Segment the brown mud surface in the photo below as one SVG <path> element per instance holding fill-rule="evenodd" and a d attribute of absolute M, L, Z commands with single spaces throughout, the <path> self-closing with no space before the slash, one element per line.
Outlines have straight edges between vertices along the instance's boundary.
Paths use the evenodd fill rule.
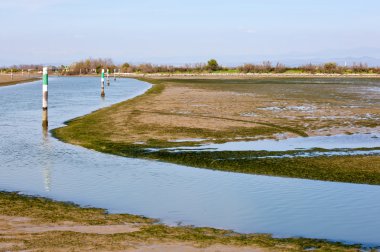
<path fill-rule="evenodd" d="M 337 84 L 293 84 L 269 83 L 255 83 L 250 80 L 194 80 L 160 79 L 159 83 L 164 86 L 162 92 L 154 95 L 150 95 L 133 103 L 126 103 L 115 107 L 111 114 L 107 117 L 107 124 L 113 127 L 104 127 L 111 141 L 124 142 L 146 142 L 152 139 L 162 141 L 170 141 L 191 138 L 197 138 L 221 141 L 244 140 L 267 138 L 286 138 L 298 136 L 324 136 L 329 135 L 380 132 L 380 99 L 378 94 L 372 92 L 369 86 Z M 154 82 L 158 80 L 147 80 Z"/>

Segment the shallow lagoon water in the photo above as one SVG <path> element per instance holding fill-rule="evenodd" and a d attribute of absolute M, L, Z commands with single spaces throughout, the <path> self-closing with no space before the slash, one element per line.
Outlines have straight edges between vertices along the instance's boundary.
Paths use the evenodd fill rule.
<path fill-rule="evenodd" d="M 264 140 L 248 141 L 231 142 L 216 144 L 206 144 L 194 147 L 189 147 L 167 148 L 170 150 L 185 150 L 208 151 L 281 151 L 304 150 L 309 150 L 315 148 L 320 148 L 329 150 L 338 149 L 376 148 L 380 146 L 380 133 L 373 133 L 371 134 L 360 134 L 346 135 L 324 136 L 303 137 L 291 138 L 280 140 L 266 139 Z"/>
<path fill-rule="evenodd" d="M 199 169 L 153 161 L 126 158 L 105 154 L 63 143 L 48 135 L 44 136 L 41 127 L 41 83 L 33 83 L 0 88 L 0 190 L 19 191 L 26 194 L 46 196 L 58 200 L 71 201 L 79 204 L 105 208 L 114 213 L 132 213 L 160 219 L 165 223 L 174 225 L 178 223 L 230 229 L 240 232 L 272 233 L 279 237 L 296 236 L 319 238 L 374 245 L 380 245 L 380 186 L 338 183 L 240 174 Z M 49 86 L 49 118 L 50 128 L 60 127 L 64 121 L 143 93 L 150 85 L 136 80 L 124 79 L 111 83 L 111 87 L 106 87 L 106 97 L 103 101 L 99 96 L 100 84 L 98 78 L 51 78 Z"/>

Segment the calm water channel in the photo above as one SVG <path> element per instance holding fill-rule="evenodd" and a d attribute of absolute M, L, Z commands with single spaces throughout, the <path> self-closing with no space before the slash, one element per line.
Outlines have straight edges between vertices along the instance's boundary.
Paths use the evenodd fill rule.
<path fill-rule="evenodd" d="M 84 206 L 88 205 L 107 209 L 113 213 L 132 213 L 161 219 L 164 223 L 171 224 L 179 223 L 230 229 L 240 232 L 249 232 L 272 233 L 276 236 L 299 236 L 361 243 L 380 246 L 380 186 L 375 186 L 315 181 L 239 174 L 199 169 L 151 161 L 124 158 L 100 153 L 63 143 L 49 136 L 44 136 L 41 127 L 41 83 L 32 83 L 0 88 L 0 190 L 19 191 L 26 194 L 46 196 L 58 200 L 75 202 Z M 111 82 L 111 87 L 106 89 L 106 98 L 102 100 L 99 94 L 99 78 L 51 78 L 49 86 L 49 117 L 50 129 L 61 126 L 64 121 L 143 93 L 151 85 L 136 80 L 126 79 Z"/>
<path fill-rule="evenodd" d="M 380 133 L 371 133 L 369 134 L 337 135 L 333 136 L 323 136 L 301 137 L 290 138 L 281 140 L 277 140 L 269 139 L 253 141 L 230 142 L 218 144 L 206 144 L 195 147 L 188 147 L 168 148 L 168 150 L 176 150 L 213 151 L 280 151 L 303 150 L 309 150 L 314 148 L 333 149 L 344 149 L 367 148 L 373 148 L 380 147 Z"/>

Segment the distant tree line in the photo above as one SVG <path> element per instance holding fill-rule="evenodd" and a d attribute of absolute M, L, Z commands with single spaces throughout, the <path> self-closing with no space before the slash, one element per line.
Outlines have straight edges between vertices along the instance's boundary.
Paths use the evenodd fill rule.
<path fill-rule="evenodd" d="M 77 62 L 74 63 L 66 69 L 64 70 L 69 74 L 96 74 L 101 72 L 101 69 L 109 69 L 112 73 L 115 69 L 119 67 L 113 63 L 112 59 L 107 58 L 105 59 L 100 58 L 96 59 L 89 58 L 89 59 L 84 60 Z"/>
<path fill-rule="evenodd" d="M 221 67 L 215 59 L 211 59 L 207 63 L 190 64 L 186 64 L 182 66 L 163 65 L 143 64 L 135 65 L 127 63 L 122 64 L 119 68 L 122 72 L 127 73 L 201 73 L 214 72 L 221 71 L 219 72 L 244 73 L 304 73 L 315 74 L 319 73 L 334 74 L 345 74 L 353 73 L 357 74 L 364 73 L 375 73 L 380 74 L 380 67 L 370 67 L 364 63 L 355 63 L 350 66 L 341 66 L 334 62 L 330 62 L 318 65 L 314 64 L 308 64 L 296 67 L 289 67 L 281 63 L 272 64 L 270 61 L 265 61 L 260 64 L 246 64 L 235 67 Z"/>
<path fill-rule="evenodd" d="M 34 72 L 38 72 L 43 70 L 44 65 L 40 64 L 22 64 L 18 65 L 14 65 L 6 67 L 0 67 L 0 71 L 3 72 L 7 73 L 11 72 L 11 71 L 15 73 L 23 71 L 25 72 L 29 71 Z M 53 71 L 56 71 L 62 67 L 50 66 L 49 65 L 49 69 Z M 63 67 L 64 69 L 64 66 Z"/>
<path fill-rule="evenodd" d="M 271 62 L 267 61 L 260 64 L 244 64 L 243 66 L 239 66 L 238 68 L 240 72 L 249 73 L 278 73 L 293 72 L 315 74 L 319 73 L 332 74 L 345 74 L 353 73 L 357 74 L 364 73 L 375 73 L 380 74 L 380 67 L 368 67 L 368 65 L 364 63 L 355 63 L 351 66 L 341 66 L 334 62 L 325 63 L 320 65 L 308 64 L 296 67 L 288 67 L 280 63 L 275 64 L 277 65 L 272 66 Z"/>
<path fill-rule="evenodd" d="M 325 74 L 352 74 L 371 73 L 380 74 L 380 67 L 370 67 L 364 63 L 355 63 L 350 66 L 341 66 L 334 62 L 330 62 L 322 64 L 307 64 L 296 67 L 290 67 L 280 63 L 273 64 L 271 61 L 265 61 L 260 64 L 247 63 L 236 67 L 223 67 L 214 59 L 210 59 L 207 63 L 186 64 L 182 66 L 164 65 L 156 65 L 148 63 L 142 64 L 136 64 L 124 63 L 120 65 L 116 65 L 110 58 L 101 59 L 103 58 L 94 59 L 90 58 L 73 63 L 68 66 L 50 66 L 49 69 L 60 74 L 67 75 L 90 74 L 99 74 L 102 69 L 109 69 L 111 74 L 115 70 L 124 73 L 141 73 L 145 74 L 162 73 L 172 74 L 177 73 L 211 73 L 215 72 L 226 73 L 301 73 L 316 74 L 320 73 Z M 14 66 L 0 68 L 4 73 L 11 69 L 15 72 L 23 70 L 28 70 L 42 71 L 42 65 L 16 65 Z"/>
<path fill-rule="evenodd" d="M 12 71 L 16 73 L 16 72 L 27 71 L 42 71 L 43 66 L 42 65 L 38 65 L 30 64 L 28 65 L 25 64 L 21 65 L 13 65 L 8 67 L 4 67 L 0 68 L 1 72 L 3 72 L 8 73 Z"/>

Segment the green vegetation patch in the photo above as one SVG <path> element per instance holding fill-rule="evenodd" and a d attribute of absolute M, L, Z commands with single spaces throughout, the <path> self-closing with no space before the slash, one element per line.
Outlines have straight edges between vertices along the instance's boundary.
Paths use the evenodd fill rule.
<path fill-rule="evenodd" d="M 102 141 L 88 142 L 82 145 L 88 148 L 107 153 L 129 157 L 153 159 L 182 165 L 223 171 L 274 176 L 319 180 L 340 182 L 370 184 L 380 185 L 380 156 L 373 155 L 371 156 L 360 155 L 350 156 L 329 156 L 307 157 L 298 157 L 268 158 L 268 156 L 279 156 L 296 154 L 296 151 L 280 152 L 250 151 L 189 151 L 173 152 L 164 150 L 158 151 L 149 151 L 150 148 L 154 148 L 165 145 L 164 143 L 152 141 L 150 143 L 137 145 Z"/>

